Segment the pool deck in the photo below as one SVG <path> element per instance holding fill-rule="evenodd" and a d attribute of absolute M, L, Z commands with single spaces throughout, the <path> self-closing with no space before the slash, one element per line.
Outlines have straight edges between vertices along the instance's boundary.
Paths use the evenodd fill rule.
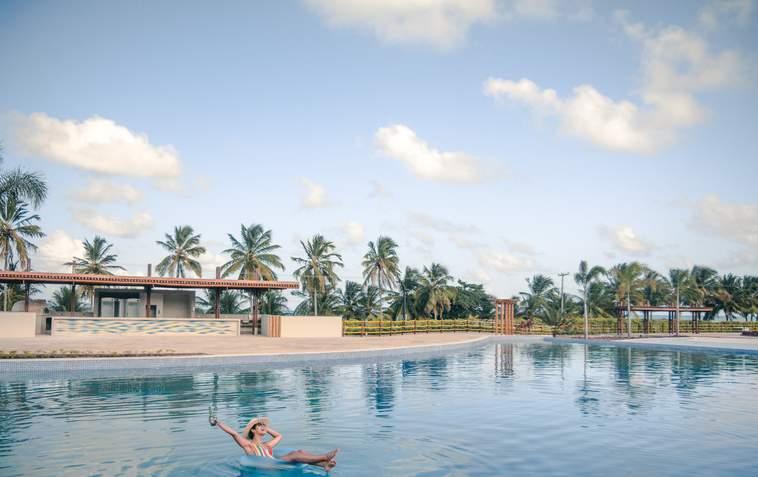
<path fill-rule="evenodd" d="M 752 354 L 758 354 L 758 337 L 750 337 L 732 333 L 704 333 L 697 335 L 689 335 L 677 337 L 660 336 L 643 338 L 619 339 L 613 337 L 601 338 L 593 338 L 586 340 L 579 338 L 563 338 L 547 339 L 552 342 L 586 343 L 600 345 L 628 346 L 645 348 L 690 351 L 737 352 Z"/>

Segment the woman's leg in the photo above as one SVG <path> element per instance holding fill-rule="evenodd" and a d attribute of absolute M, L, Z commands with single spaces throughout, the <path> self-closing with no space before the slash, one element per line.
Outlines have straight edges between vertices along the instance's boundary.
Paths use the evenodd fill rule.
<path fill-rule="evenodd" d="M 279 457 L 282 461 L 312 464 L 317 464 L 323 462 L 329 463 L 328 462 L 334 459 L 338 451 L 337 449 L 334 450 L 322 455 L 317 455 L 301 450 L 293 451 Z"/>

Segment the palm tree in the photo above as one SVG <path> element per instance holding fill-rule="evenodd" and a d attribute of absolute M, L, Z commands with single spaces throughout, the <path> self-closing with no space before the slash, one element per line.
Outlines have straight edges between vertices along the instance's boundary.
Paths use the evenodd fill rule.
<path fill-rule="evenodd" d="M 174 227 L 173 235 L 165 234 L 165 241 L 156 241 L 157 244 L 161 246 L 170 253 L 158 263 L 155 270 L 162 276 L 168 275 L 185 278 L 185 269 L 189 268 L 196 276 L 201 277 L 202 273 L 201 264 L 195 259 L 205 253 L 206 249 L 200 245 L 200 234 L 195 234 L 192 227 L 188 225 Z"/>
<path fill-rule="evenodd" d="M 569 322 L 568 315 L 561 312 L 560 303 L 559 302 L 553 302 L 543 308 L 542 313 L 540 316 L 541 321 L 552 328 L 552 332 L 553 336 L 556 336 L 559 330 Z"/>
<path fill-rule="evenodd" d="M 125 270 L 125 268 L 115 264 L 118 258 L 116 254 L 110 253 L 113 245 L 107 242 L 105 238 L 96 235 L 92 242 L 86 239 L 83 245 L 84 250 L 84 254 L 83 258 L 77 257 L 73 257 L 73 261 L 63 264 L 72 267 L 73 273 L 92 275 L 113 275 L 113 270 Z M 94 287 L 84 287 L 84 295 L 89 295 L 91 308 L 94 309 Z"/>
<path fill-rule="evenodd" d="M 347 319 L 356 319 L 362 316 L 362 310 L 363 292 L 359 283 L 347 280 L 345 284 L 344 290 L 337 290 L 340 312 L 343 317 Z"/>
<path fill-rule="evenodd" d="M 74 291 L 74 288 L 70 286 L 62 286 L 52 294 L 51 306 L 52 310 L 62 312 L 84 312 L 87 306 L 81 301 L 82 295 L 79 293 Z M 73 300 L 74 304 L 74 308 L 72 311 L 71 306 Z"/>
<path fill-rule="evenodd" d="M 30 239 L 41 238 L 45 235 L 39 226 L 33 222 L 39 221 L 39 216 L 35 214 L 30 214 L 24 202 L 18 201 L 14 195 L 0 196 L 0 252 L 4 261 L 3 270 L 8 270 L 11 263 L 16 260 L 22 269 L 26 269 L 28 264 L 30 250 L 35 251 L 37 247 Z M 4 311 L 8 311 L 8 285 L 6 282 L 3 306 Z"/>
<path fill-rule="evenodd" d="M 401 313 L 404 321 L 408 319 L 408 312 L 412 311 L 416 308 L 415 301 L 415 295 L 419 285 L 419 274 L 418 270 L 410 267 L 406 267 L 403 276 L 397 281 L 397 292 L 393 292 L 389 308 L 395 320 Z M 414 312 L 411 316 L 415 316 Z"/>
<path fill-rule="evenodd" d="M 261 295 L 259 303 L 260 312 L 263 314 L 272 315 L 282 315 L 288 312 L 287 305 L 287 300 L 280 290 L 269 290 Z"/>
<path fill-rule="evenodd" d="M 609 270 L 608 274 L 614 287 L 616 296 L 616 302 L 619 307 L 626 305 L 627 311 L 627 332 L 629 337 L 631 337 L 631 308 L 633 300 L 638 302 L 642 300 L 642 274 L 646 268 L 638 262 L 630 262 L 616 265 Z"/>
<path fill-rule="evenodd" d="M 718 282 L 718 272 L 711 268 L 697 265 L 692 267 L 690 274 L 692 284 L 690 296 L 690 304 L 698 306 L 704 306 L 708 301 Z"/>
<path fill-rule="evenodd" d="M 728 274 L 718 277 L 711 296 L 714 306 L 710 316 L 716 316 L 719 312 L 723 312 L 728 321 L 733 321 L 735 314 L 740 313 L 740 302 L 738 298 L 742 288 L 742 283 L 741 278 L 732 274 Z"/>
<path fill-rule="evenodd" d="M 375 286 L 369 285 L 361 295 L 360 309 L 363 316 L 367 318 L 376 317 L 381 317 L 383 313 L 383 309 L 381 299 L 381 293 L 379 288 Z"/>
<path fill-rule="evenodd" d="M 318 300 L 319 294 L 325 293 L 327 288 L 334 288 L 339 279 L 335 271 L 335 267 L 343 267 L 341 254 L 334 252 L 335 246 L 333 242 L 326 240 L 322 235 L 318 234 L 306 242 L 300 241 L 306 257 L 294 257 L 290 258 L 300 266 L 294 271 L 294 276 L 302 282 L 303 288 L 306 292 L 310 292 L 313 300 L 313 306 L 314 316 L 318 314 Z"/>
<path fill-rule="evenodd" d="M 230 260 L 222 266 L 222 276 L 226 277 L 237 273 L 239 280 L 276 280 L 277 276 L 272 267 L 277 268 L 283 271 L 285 268 L 278 255 L 273 252 L 281 247 L 272 243 L 272 230 L 265 230 L 261 224 L 251 224 L 248 228 L 242 223 L 239 240 L 231 234 L 227 234 L 232 246 L 222 252 L 230 255 Z M 248 294 L 250 306 L 250 313 L 257 318 L 256 308 L 252 290 Z M 257 329 L 257 323 L 253 323 L 253 330 Z"/>
<path fill-rule="evenodd" d="M 426 313 L 430 313 L 435 320 L 440 319 L 444 312 L 449 310 L 452 304 L 454 297 L 454 289 L 447 284 L 452 278 L 445 267 L 437 263 L 433 263 L 430 268 L 424 267 L 422 274 L 420 275 L 419 282 L 417 306 L 421 308 Z"/>
<path fill-rule="evenodd" d="M 322 292 L 318 292 L 316 295 L 303 291 L 294 291 L 292 294 L 303 299 L 296 307 L 293 313 L 296 315 L 306 315 L 315 309 L 316 301 L 318 304 L 318 310 L 321 315 L 332 315 L 339 314 L 341 310 L 341 306 L 337 288 L 327 286 Z"/>
<path fill-rule="evenodd" d="M 589 267 L 587 261 L 582 260 L 579 265 L 579 270 L 574 276 L 574 280 L 579 287 L 582 294 L 584 317 L 584 338 L 588 340 L 589 328 L 589 314 L 590 308 L 589 304 L 590 296 L 590 286 L 602 276 L 606 273 L 605 269 L 600 266 Z"/>
<path fill-rule="evenodd" d="M 529 291 L 520 293 L 522 300 L 520 300 L 521 312 L 529 318 L 542 314 L 544 309 L 550 301 L 559 297 L 558 289 L 555 287 L 553 279 L 542 274 L 538 274 L 526 280 L 528 285 Z"/>
<path fill-rule="evenodd" d="M 376 242 L 368 242 L 369 251 L 364 255 L 362 264 L 363 268 L 364 285 L 371 284 L 379 288 L 379 300 L 381 301 L 383 297 L 383 293 L 385 289 L 393 289 L 399 279 L 399 259 L 397 253 L 397 244 L 392 238 L 384 236 L 379 236 Z"/>
<path fill-rule="evenodd" d="M 680 326 L 680 311 L 682 294 L 686 294 L 692 289 L 692 281 L 689 271 L 685 269 L 670 269 L 669 272 L 668 282 L 674 292 L 676 310 L 675 333 L 678 337 Z"/>
<path fill-rule="evenodd" d="M 758 277 L 746 275 L 741 278 L 741 288 L 737 296 L 738 306 L 738 313 L 747 321 L 751 319 L 758 314 Z"/>
<path fill-rule="evenodd" d="M 0 199 L 4 200 L 11 198 L 17 201 L 25 201 L 30 203 L 34 209 L 38 208 L 45 199 L 47 195 L 47 185 L 43 177 L 40 173 L 26 171 L 20 168 L 17 168 L 9 171 L 0 171 Z M 2 151 L 2 144 L 0 144 L 0 164 L 3 160 Z"/>

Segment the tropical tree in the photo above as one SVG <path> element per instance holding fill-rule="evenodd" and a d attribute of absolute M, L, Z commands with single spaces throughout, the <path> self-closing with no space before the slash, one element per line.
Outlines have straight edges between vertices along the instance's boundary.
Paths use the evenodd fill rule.
<path fill-rule="evenodd" d="M 361 295 L 360 308 L 362 316 L 367 318 L 380 317 L 383 315 L 383 309 L 381 297 L 381 292 L 378 286 L 368 285 Z"/>
<path fill-rule="evenodd" d="M 519 302 L 519 312 L 527 317 L 540 316 L 549 302 L 559 298 L 559 292 L 554 283 L 553 279 L 542 274 L 538 274 L 526 279 L 529 291 L 520 293 L 522 298 Z"/>
<path fill-rule="evenodd" d="M 242 302 L 246 297 L 239 290 L 222 290 L 220 294 L 219 303 L 220 314 L 245 314 L 249 313 L 249 308 L 245 308 Z M 216 297 L 215 290 L 211 289 L 206 289 L 203 296 L 196 296 L 196 310 L 201 313 L 206 314 L 211 314 L 215 313 Z"/>
<path fill-rule="evenodd" d="M 114 245 L 109 243 L 105 238 L 96 235 L 91 242 L 87 239 L 83 244 L 84 253 L 82 257 L 73 257 L 73 260 L 63 265 L 71 266 L 74 273 L 90 275 L 113 275 L 113 270 L 125 270 L 125 268 L 116 264 L 118 256 L 110 251 Z M 83 287 L 83 294 L 90 297 L 90 307 L 94 310 L 94 287 Z"/>
<path fill-rule="evenodd" d="M 412 318 L 417 315 L 413 312 L 416 308 L 415 302 L 416 300 L 416 292 L 419 286 L 419 273 L 417 269 L 406 266 L 403 276 L 397 281 L 397 291 L 390 291 L 390 297 L 389 310 L 393 319 L 397 319 L 398 316 L 402 316 L 403 320 L 407 320 L 410 313 Z"/>
<path fill-rule="evenodd" d="M 259 306 L 261 314 L 274 315 L 282 315 L 288 313 L 287 304 L 287 298 L 278 290 L 269 290 L 261 295 L 259 302 Z"/>
<path fill-rule="evenodd" d="M 542 322 L 551 327 L 553 336 L 557 335 L 561 328 L 567 325 L 570 320 L 567 313 L 562 313 L 561 310 L 559 301 L 557 302 L 552 302 L 543 308 L 539 317 Z"/>
<path fill-rule="evenodd" d="M 222 252 L 230 255 L 230 260 L 222 265 L 222 276 L 227 277 L 236 274 L 239 280 L 276 280 L 277 276 L 272 268 L 277 268 L 283 271 L 285 268 L 275 251 L 281 247 L 273 243 L 271 230 L 265 230 L 261 224 L 252 224 L 248 227 L 242 224 L 239 239 L 229 233 L 228 237 L 232 246 Z M 249 291 L 248 296 L 250 313 L 255 316 L 256 305 L 253 292 Z M 253 323 L 254 331 L 258 323 Z"/>
<path fill-rule="evenodd" d="M 335 267 L 343 267 L 341 254 L 336 253 L 333 242 L 326 240 L 322 235 L 318 234 L 306 242 L 300 241 L 305 257 L 292 257 L 293 261 L 299 266 L 294 273 L 295 277 L 302 282 L 304 291 L 311 293 L 314 315 L 318 315 L 318 299 L 320 294 L 326 293 L 327 288 L 332 289 L 340 279 L 335 271 Z"/>
<path fill-rule="evenodd" d="M 41 173 L 24 171 L 21 167 L 12 170 L 0 171 L 0 200 L 12 199 L 16 201 L 22 201 L 30 203 L 34 209 L 38 208 L 45 199 L 47 195 L 47 185 Z M 3 149 L 0 143 L 0 164 L 4 159 L 2 153 Z"/>
<path fill-rule="evenodd" d="M 455 288 L 455 298 L 450 309 L 449 316 L 454 319 L 466 319 L 473 316 L 481 318 L 491 318 L 494 313 L 494 305 L 495 297 L 488 295 L 481 284 L 469 283 L 459 279 Z"/>
<path fill-rule="evenodd" d="M 670 269 L 668 280 L 669 285 L 673 291 L 673 296 L 675 300 L 676 314 L 675 329 L 675 333 L 678 337 L 679 333 L 681 314 L 680 309 L 682 302 L 682 295 L 687 295 L 692 288 L 693 283 L 688 269 Z"/>
<path fill-rule="evenodd" d="M 584 333 L 585 339 L 588 338 L 589 332 L 590 300 L 590 288 L 594 282 L 598 281 L 606 272 L 604 268 L 600 266 L 589 267 L 587 261 L 581 260 L 579 266 L 579 270 L 574 276 L 575 283 L 579 286 L 582 296 L 584 319 Z"/>
<path fill-rule="evenodd" d="M 738 305 L 738 312 L 747 322 L 757 315 L 758 315 L 758 277 L 746 275 L 742 277 L 741 282 L 742 285 L 740 291 L 737 296 Z"/>
<path fill-rule="evenodd" d="M 363 309 L 362 303 L 363 301 L 363 292 L 360 284 L 356 282 L 347 280 L 344 289 L 337 290 L 337 295 L 339 303 L 339 310 L 341 315 L 347 319 L 357 319 L 362 317 Z"/>
<path fill-rule="evenodd" d="M 627 308 L 627 333 L 631 337 L 631 307 L 634 302 L 638 303 L 644 300 L 643 289 L 643 274 L 646 268 L 638 262 L 625 262 L 614 266 L 607 272 L 615 292 L 618 309 L 624 306 Z"/>
<path fill-rule="evenodd" d="M 292 294 L 303 299 L 296 307 L 293 313 L 296 315 L 306 315 L 312 312 L 316 307 L 316 302 L 318 305 L 318 310 L 321 315 L 335 315 L 340 313 L 340 300 L 336 288 L 327 285 L 323 291 L 316 294 L 306 291 L 296 291 Z"/>
<path fill-rule="evenodd" d="M 713 316 L 723 312 L 727 321 L 732 321 L 740 311 L 740 304 L 739 296 L 742 291 L 742 282 L 741 278 L 732 274 L 727 274 L 717 278 L 710 296 L 713 305 L 713 311 L 709 313 Z"/>
<path fill-rule="evenodd" d="M 691 283 L 690 292 L 687 297 L 690 305 L 699 306 L 704 306 L 708 304 L 715 288 L 718 283 L 718 272 L 710 267 L 696 265 L 691 268 L 690 275 Z"/>
<path fill-rule="evenodd" d="M 650 306 L 660 306 L 668 304 L 672 293 L 672 289 L 669 285 L 668 280 L 657 272 L 646 267 L 643 272 L 642 283 L 642 288 L 643 304 Z"/>
<path fill-rule="evenodd" d="M 455 296 L 455 289 L 448 284 L 452 278 L 445 267 L 434 262 L 429 269 L 425 266 L 419 278 L 419 286 L 417 292 L 417 307 L 425 313 L 430 314 L 436 320 L 441 318 L 444 313 L 450 309 Z"/>
<path fill-rule="evenodd" d="M 70 286 L 62 286 L 53 293 L 50 304 L 52 311 L 67 312 L 81 312 L 86 311 L 87 306 L 82 300 L 82 294 L 74 290 L 74 288 Z M 74 304 L 74 308 L 72 311 L 71 307 L 72 301 Z"/>
<path fill-rule="evenodd" d="M 382 300 L 384 290 L 387 289 L 393 290 L 400 277 L 399 266 L 399 259 L 397 253 L 397 244 L 392 238 L 385 236 L 379 236 L 375 243 L 371 242 L 368 243 L 369 251 L 364 255 L 362 263 L 363 267 L 364 285 L 371 284 L 378 287 L 380 300 Z"/>
<path fill-rule="evenodd" d="M 202 276 L 202 268 L 200 263 L 196 259 L 206 252 L 206 249 L 200 245 L 200 234 L 195 234 L 192 227 L 188 225 L 174 227 L 173 235 L 165 234 L 165 240 L 155 242 L 170 253 L 156 265 L 156 271 L 162 276 L 166 275 L 185 278 L 185 269 L 191 270 L 198 277 Z"/>
<path fill-rule="evenodd" d="M 0 252 L 3 258 L 3 270 L 8 270 L 11 263 L 16 261 L 22 269 L 26 269 L 29 259 L 29 251 L 34 251 L 37 247 L 31 240 L 45 236 L 40 227 L 35 222 L 39 221 L 39 216 L 35 214 L 30 214 L 26 203 L 20 201 L 13 195 L 0 196 Z M 8 312 L 9 286 L 6 282 L 4 289 L 3 310 Z"/>

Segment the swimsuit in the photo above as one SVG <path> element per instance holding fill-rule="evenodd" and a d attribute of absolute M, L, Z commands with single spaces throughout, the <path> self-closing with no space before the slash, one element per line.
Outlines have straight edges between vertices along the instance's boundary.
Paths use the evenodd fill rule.
<path fill-rule="evenodd" d="M 269 458 L 274 459 L 272 452 L 270 447 L 264 444 L 253 444 L 253 451 L 256 456 Z"/>

